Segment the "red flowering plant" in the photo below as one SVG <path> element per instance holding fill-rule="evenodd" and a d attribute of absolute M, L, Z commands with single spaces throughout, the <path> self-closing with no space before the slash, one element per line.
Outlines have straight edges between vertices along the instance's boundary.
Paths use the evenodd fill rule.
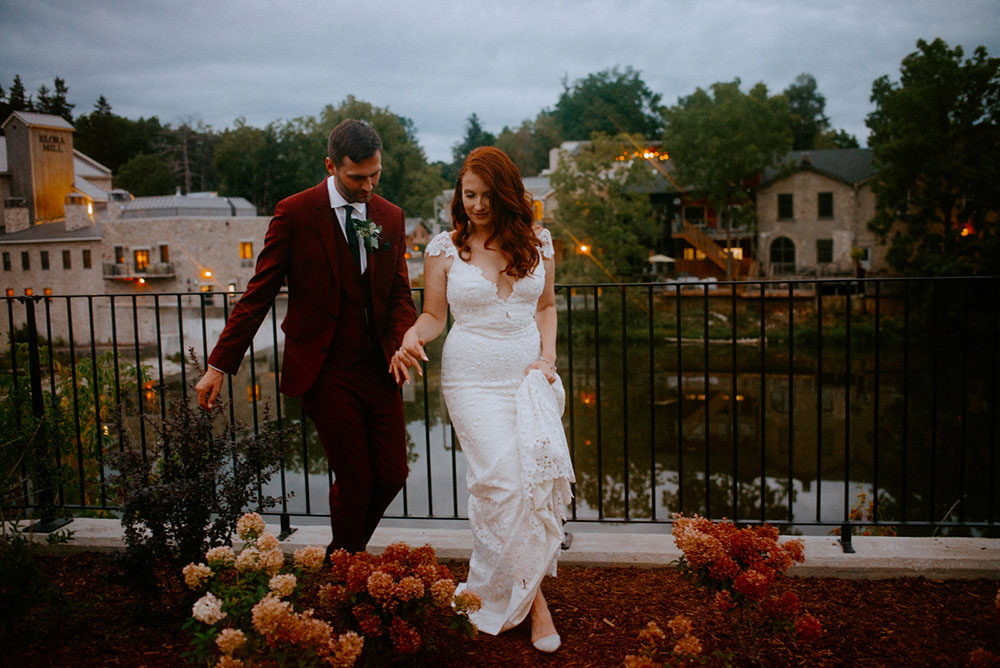
<path fill-rule="evenodd" d="M 816 640 L 822 633 L 821 623 L 809 613 L 801 614 L 798 597 L 791 591 L 777 592 L 777 586 L 792 563 L 804 562 L 804 545 L 800 538 L 779 542 L 779 531 L 768 524 L 738 528 L 730 521 L 714 522 L 696 515 L 691 517 L 674 514 L 673 539 L 682 553 L 678 563 L 679 570 L 699 585 L 715 591 L 713 603 L 715 609 L 726 615 L 741 646 L 741 654 L 752 659 L 757 657 L 758 631 L 784 632 L 793 630 L 801 640 Z"/>
<path fill-rule="evenodd" d="M 366 552 L 351 553 L 341 550 L 333 551 L 322 583 L 315 592 L 316 607 L 339 627 L 352 629 L 364 636 L 365 644 L 362 660 L 366 665 L 385 665 L 394 661 L 409 662 L 417 652 L 432 650 L 441 633 L 452 632 L 473 637 L 477 631 L 467 616 L 479 609 L 482 600 L 471 590 L 455 594 L 456 584 L 449 568 L 437 561 L 433 548 L 428 545 L 412 549 L 404 543 L 393 543 L 379 557 Z"/>
<path fill-rule="evenodd" d="M 353 631 L 337 633 L 334 626 L 301 605 L 302 591 L 320 575 L 325 551 L 320 547 L 307 547 L 296 550 L 293 565 L 286 564 L 278 539 L 267 532 L 263 519 L 256 513 L 247 513 L 237 521 L 237 532 L 244 543 L 236 550 L 228 546 L 215 547 L 206 552 L 204 563 L 191 563 L 182 570 L 188 588 L 203 594 L 192 607 L 192 616 L 183 625 L 192 637 L 192 649 L 186 656 L 196 664 L 214 668 L 352 666 L 361 654 L 364 639 Z"/>
<path fill-rule="evenodd" d="M 679 613 L 667 623 L 674 638 L 672 648 L 667 636 L 655 622 L 650 622 L 638 635 L 641 646 L 637 655 L 627 655 L 624 660 L 624 668 L 678 668 L 688 666 L 730 664 L 733 656 L 716 651 L 712 658 L 705 656 L 700 640 L 693 632 L 693 626 L 689 617 Z"/>

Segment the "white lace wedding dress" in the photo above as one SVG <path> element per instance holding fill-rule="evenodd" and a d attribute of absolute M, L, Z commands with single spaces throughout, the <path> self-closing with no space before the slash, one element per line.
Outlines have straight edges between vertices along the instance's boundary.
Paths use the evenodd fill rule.
<path fill-rule="evenodd" d="M 449 232 L 441 232 L 427 245 L 425 252 L 431 256 L 442 253 L 453 260 L 447 271 L 447 298 L 454 320 L 442 352 L 442 388 L 450 417 L 467 462 L 468 512 L 474 535 L 473 551 L 465 587 L 479 594 L 484 604 L 471 618 L 479 630 L 493 635 L 518 625 L 526 616 L 544 575 L 555 575 L 557 557 L 563 537 L 562 521 L 571 497 L 569 484 L 574 478 L 559 415 L 562 411 L 562 385 L 558 382 L 550 391 L 540 372 L 531 372 L 534 380 L 542 379 L 543 390 L 525 383 L 525 368 L 540 356 L 540 335 L 533 316 L 546 279 L 541 260 L 532 274 L 516 281 L 507 300 L 499 297 L 496 284 L 484 277 L 479 268 L 460 259 Z M 548 230 L 540 230 L 542 256 L 552 258 L 553 248 Z M 537 405 L 539 395 L 546 403 Z"/>

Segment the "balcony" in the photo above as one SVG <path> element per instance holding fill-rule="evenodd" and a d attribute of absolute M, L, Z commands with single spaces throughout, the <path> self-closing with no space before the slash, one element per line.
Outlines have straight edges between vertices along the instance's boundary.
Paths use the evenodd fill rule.
<path fill-rule="evenodd" d="M 173 262 L 166 262 L 150 263 L 144 267 L 133 263 L 107 263 L 103 264 L 103 276 L 105 280 L 134 280 L 140 278 L 148 280 L 157 279 L 171 279 L 175 277 L 175 268 Z"/>

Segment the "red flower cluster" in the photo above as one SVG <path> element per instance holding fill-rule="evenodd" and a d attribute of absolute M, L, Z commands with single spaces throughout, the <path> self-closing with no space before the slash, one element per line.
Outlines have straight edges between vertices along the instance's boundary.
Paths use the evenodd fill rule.
<path fill-rule="evenodd" d="M 468 632 L 474 630 L 466 615 L 452 607 L 455 584 L 450 569 L 438 563 L 433 549 L 429 546 L 412 549 L 403 542 L 389 545 L 379 557 L 366 552 L 352 553 L 340 549 L 331 554 L 328 572 L 331 581 L 318 590 L 318 599 L 321 605 L 346 624 L 362 633 L 373 652 L 410 654 L 418 651 L 424 643 L 423 639 L 435 617 L 447 618 L 437 621 L 441 627 L 452 625 Z"/>
<path fill-rule="evenodd" d="M 799 601 L 793 591 L 775 595 L 771 591 L 791 564 L 804 562 L 804 544 L 799 538 L 780 542 L 778 529 L 769 525 L 738 528 L 731 522 L 714 522 L 696 515 L 691 517 L 674 514 L 673 538 L 683 554 L 678 567 L 682 572 L 693 577 L 701 584 L 717 591 L 713 604 L 716 609 L 725 613 L 750 607 L 761 612 L 770 623 L 788 628 L 799 609 Z M 821 632 L 820 622 L 808 614 L 795 620 L 795 628 L 801 638 L 808 639 L 817 637 Z"/>

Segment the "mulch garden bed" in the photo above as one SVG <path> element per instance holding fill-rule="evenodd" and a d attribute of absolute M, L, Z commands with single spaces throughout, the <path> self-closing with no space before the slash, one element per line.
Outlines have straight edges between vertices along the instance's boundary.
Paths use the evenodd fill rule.
<path fill-rule="evenodd" d="M 799 595 L 803 610 L 815 615 L 825 627 L 822 639 L 806 644 L 785 636 L 763 639 L 760 656 L 766 666 L 944 667 L 969 665 L 970 653 L 979 647 L 1000 655 L 1000 622 L 993 608 L 1000 582 L 989 580 L 931 580 L 920 578 L 884 580 L 850 580 L 819 578 L 788 578 L 785 585 Z M 440 653 L 416 663 L 436 667 L 621 666 L 625 655 L 638 651 L 637 633 L 651 620 L 667 631 L 667 622 L 679 612 L 689 616 L 706 651 L 736 652 L 737 644 L 724 618 L 710 609 L 710 597 L 670 569 L 560 567 L 560 575 L 542 585 L 564 644 L 554 655 L 543 655 L 530 647 L 528 623 L 497 637 L 480 634 L 473 640 L 451 640 Z M 156 609 L 127 585 L 112 554 L 85 553 L 66 557 L 38 556 L 39 569 L 55 589 L 13 629 L 4 630 L 0 650 L 4 665 L 23 667 L 91 668 L 109 666 L 160 668 L 189 665 L 180 657 L 188 642 L 179 625 L 184 615 Z M 456 577 L 463 579 L 467 564 L 452 564 Z M 747 664 L 737 657 L 735 666 Z"/>

